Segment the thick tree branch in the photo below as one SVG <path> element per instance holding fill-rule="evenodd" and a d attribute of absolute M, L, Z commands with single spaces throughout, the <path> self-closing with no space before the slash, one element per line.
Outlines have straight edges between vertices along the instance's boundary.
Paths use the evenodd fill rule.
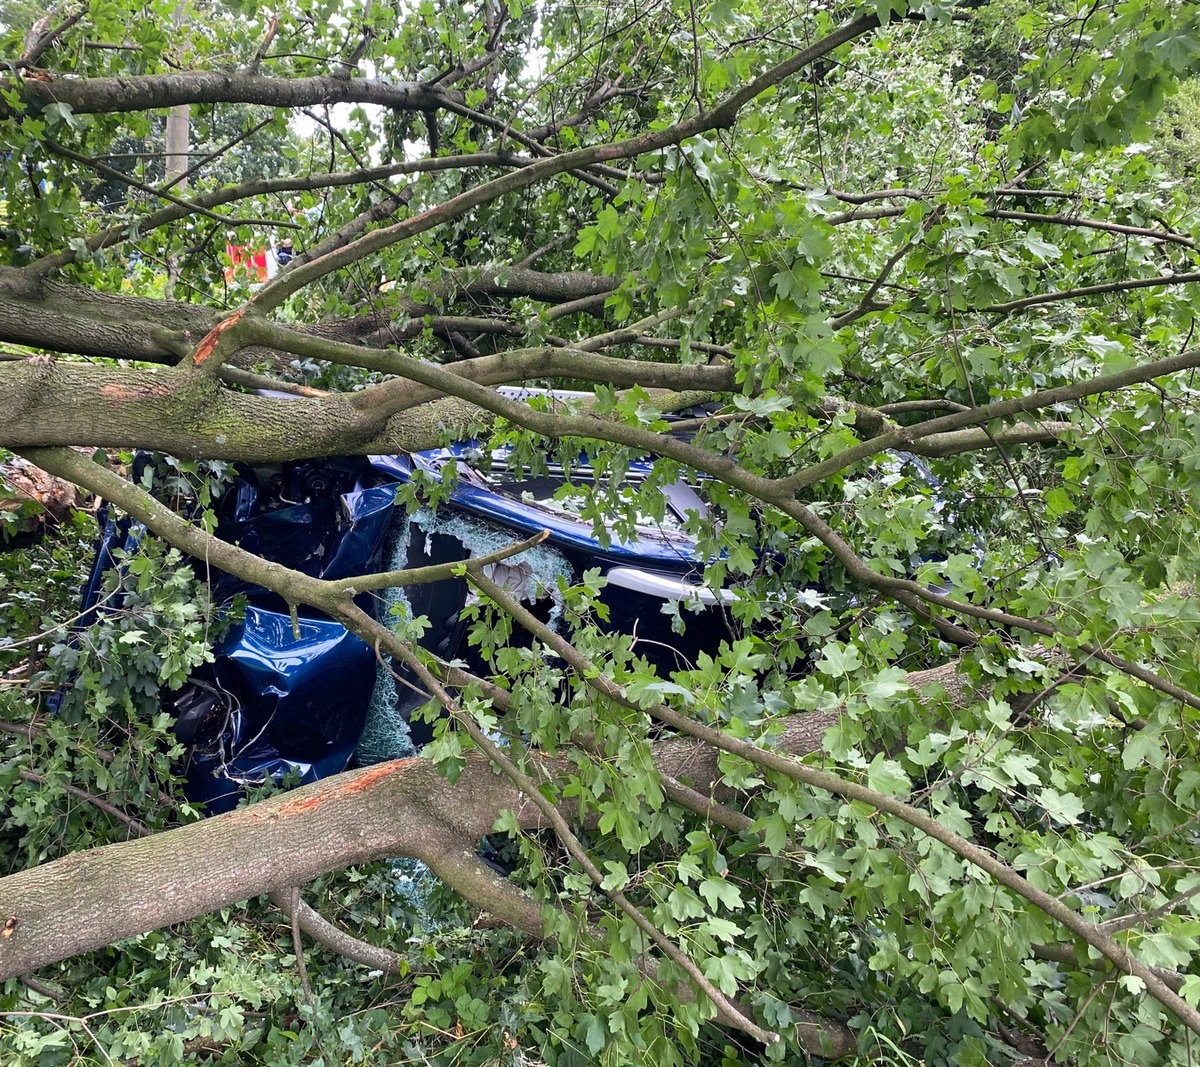
<path fill-rule="evenodd" d="M 389 855 L 422 858 L 468 833 L 486 834 L 491 824 L 473 815 L 464 826 L 455 818 L 443 823 L 439 815 L 462 814 L 470 799 L 480 804 L 479 812 L 494 821 L 498 802 L 513 808 L 518 798 L 506 788 L 497 793 L 498 780 L 483 760 L 463 788 L 449 792 L 429 762 L 411 759 L 355 771 L 272 801 L 160 834 L 81 853 L 0 880 L 0 902 L 17 920 L 13 935 L 0 943 L 0 975 L 7 977 L 37 969 L 45 964 L 274 890 L 284 883 L 303 884 L 331 870 Z M 206 870 L 203 878 L 195 877 L 198 865 Z"/>
<path fill-rule="evenodd" d="M 371 79 L 348 79 L 331 76 L 290 78 L 275 78 L 251 73 L 193 71 L 182 73 L 94 79 L 52 78 L 45 80 L 13 80 L 11 84 L 27 102 L 43 106 L 53 103 L 68 104 L 76 114 L 131 112 L 166 108 L 183 104 L 239 103 L 292 108 L 310 105 L 344 103 L 369 103 L 406 111 L 434 111 L 460 101 L 460 94 L 415 82 L 389 82 Z M 0 117 L 12 114 L 11 105 L 0 105 Z"/>
<path fill-rule="evenodd" d="M 172 364 L 188 351 L 220 320 L 222 310 L 201 305 L 112 294 L 50 280 L 42 276 L 74 259 L 74 253 L 54 253 L 23 269 L 0 268 L 0 340 L 63 353 Z M 368 339 L 354 364 L 386 371 L 394 364 L 395 355 L 382 356 L 376 346 L 421 331 L 428 315 L 448 329 L 457 320 L 442 311 L 460 303 L 472 307 L 520 297 L 555 304 L 582 296 L 605 298 L 622 280 L 581 271 L 543 272 L 520 267 L 498 265 L 451 272 L 439 281 L 411 283 L 423 290 L 423 300 L 401 297 L 393 303 L 355 318 L 329 320 L 306 330 L 277 326 L 279 338 L 298 331 L 326 339 Z M 535 321 L 522 325 L 496 318 L 490 327 L 519 335 L 541 325 Z M 240 360 L 278 355 L 278 349 L 261 353 L 252 348 Z M 411 321 L 407 330 L 392 326 L 395 317 L 408 316 Z M 95 240 L 100 245 L 113 230 Z"/>
<path fill-rule="evenodd" d="M 101 293 L 82 286 L 41 279 L 17 269 L 0 267 L 0 339 L 40 349 L 104 358 L 141 360 L 151 362 L 176 362 L 220 319 L 221 310 L 179 302 Z"/>
<path fill-rule="evenodd" d="M 407 451 L 434 447 L 445 433 L 467 434 L 488 421 L 480 407 L 451 400 L 429 405 L 439 391 L 399 381 L 375 406 L 362 394 L 330 394 L 291 401 L 230 391 L 210 379 L 201 380 L 173 368 L 131 370 L 84 364 L 12 362 L 0 364 L 0 388 L 9 399 L 8 420 L 0 429 L 0 446 L 18 448 L 71 444 L 105 447 L 143 447 L 179 455 L 271 462 L 307 456 Z M 720 392 L 732 384 L 732 368 L 642 363 L 551 346 L 466 361 L 444 371 L 452 382 L 478 380 L 483 398 L 497 396 L 487 386 L 557 375 L 627 386 Z M 416 361 L 377 352 L 379 370 L 415 372 Z M 512 401 L 516 412 L 529 407 Z M 73 398 L 65 407 L 57 397 Z"/>
<path fill-rule="evenodd" d="M 1136 226 L 1080 216 L 1050 214 L 1002 209 L 993 209 L 984 213 L 985 217 L 1030 222 L 1036 224 L 1083 228 L 1144 238 L 1158 242 L 1174 244 L 1194 250 L 1200 248 L 1196 241 L 1184 235 L 1165 230 Z"/>
<path fill-rule="evenodd" d="M 970 428 L 938 434 L 918 440 L 907 450 L 924 457 L 948 457 L 966 452 L 1028 444 L 1057 442 L 1062 440 L 1064 436 L 1079 429 L 1074 423 L 1059 421 L 1039 421 L 1028 423 L 1020 423 L 990 433 L 981 428 Z"/>

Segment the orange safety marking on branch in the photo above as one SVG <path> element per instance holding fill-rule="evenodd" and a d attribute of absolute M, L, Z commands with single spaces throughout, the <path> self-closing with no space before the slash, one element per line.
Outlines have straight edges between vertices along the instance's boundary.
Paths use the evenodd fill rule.
<path fill-rule="evenodd" d="M 387 777 L 400 768 L 416 761 L 418 757 L 408 757 L 408 758 L 390 761 L 373 766 L 343 786 L 341 791 L 347 793 L 357 793 L 364 792 L 379 781 Z"/>
<path fill-rule="evenodd" d="M 341 795 L 361 793 L 387 777 L 404 765 L 414 762 L 418 757 L 411 757 L 406 759 L 389 761 L 366 769 L 348 782 L 333 789 L 310 796 L 296 797 L 281 804 L 273 813 L 277 816 L 290 816 L 311 813 L 329 800 Z"/>
<path fill-rule="evenodd" d="M 243 307 L 216 325 L 202 340 L 197 347 L 192 360 L 193 366 L 198 366 L 210 357 L 216 349 L 223 334 L 237 324 L 246 313 L 247 308 Z"/>

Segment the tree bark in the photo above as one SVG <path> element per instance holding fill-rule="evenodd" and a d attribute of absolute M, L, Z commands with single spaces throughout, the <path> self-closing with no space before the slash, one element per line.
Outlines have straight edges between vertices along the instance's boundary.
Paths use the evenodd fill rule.
<path fill-rule="evenodd" d="M 542 829 L 543 817 L 480 753 L 469 753 L 462 773 L 453 785 L 441 777 L 431 762 L 418 757 L 350 771 L 254 805 L 170 831 L 75 854 L 0 879 L 0 919 L 15 917 L 12 936 L 0 941 L 0 980 L 253 897 L 310 881 L 323 873 L 380 858 L 405 856 L 425 861 L 436 871 L 448 869 L 446 858 L 469 849 L 491 830 L 501 811 L 512 810 L 522 828 Z M 682 737 L 659 740 L 653 751 L 659 772 L 690 783 L 699 793 L 732 796 L 721 784 L 716 750 Z M 455 887 L 485 911 L 532 933 L 527 898 L 509 895 L 495 882 L 475 884 L 465 876 Z M 796 756 L 819 750 L 823 734 L 839 717 L 836 710 L 789 717 L 777 747 Z M 944 688 L 954 705 L 965 698 L 965 682 L 954 664 L 908 676 L 914 689 Z M 551 781 L 574 767 L 566 756 L 551 758 L 534 753 L 540 780 Z"/>
<path fill-rule="evenodd" d="M 172 301 L 107 294 L 79 286 L 34 278 L 15 269 L 0 267 L 0 340 L 56 352 L 104 358 L 133 359 L 154 362 L 172 362 L 207 333 L 219 320 L 222 313 L 217 309 Z"/>
<path fill-rule="evenodd" d="M 78 495 L 74 484 L 48 474 L 24 460 L 13 458 L 0 463 L 0 485 L 6 485 L 16 494 L 11 497 L 0 497 L 0 512 L 17 510 L 30 500 L 39 506 L 39 512 L 19 521 L 16 532 L 28 533 L 40 528 L 44 521 L 63 522 L 78 504 Z"/>
<path fill-rule="evenodd" d="M 223 313 L 219 308 L 170 300 L 126 296 L 33 276 L 19 269 L 0 267 L 0 341 L 71 355 L 172 363 L 205 336 L 220 320 Z M 480 302 L 523 297 L 555 305 L 612 292 L 621 280 L 587 272 L 542 272 L 520 267 L 498 267 L 486 272 L 459 272 L 448 279 L 420 287 L 429 295 L 421 300 L 402 298 L 394 308 L 370 310 L 359 317 L 327 321 L 298 331 L 309 335 L 353 342 L 379 336 L 393 342 L 404 333 L 390 334 L 394 321 L 405 315 L 414 320 L 441 315 L 458 303 L 475 309 Z"/>
<path fill-rule="evenodd" d="M 9 977 L 284 886 L 302 884 L 327 871 L 385 856 L 405 856 L 436 861 L 439 852 L 482 837 L 502 808 L 520 806 L 519 794 L 479 759 L 471 760 L 458 784 L 449 788 L 428 760 L 410 759 L 353 771 L 257 805 L 160 834 L 80 853 L 0 879 L 0 913 L 15 920 L 11 935 L 0 942 L 0 976 Z"/>
<path fill-rule="evenodd" d="M 464 436 L 493 417 L 474 404 L 450 397 L 428 403 L 438 392 L 412 383 L 396 383 L 388 407 L 377 411 L 360 403 L 366 394 L 331 394 L 317 398 L 284 399 L 230 391 L 216 381 L 170 367 L 130 369 L 80 363 L 30 360 L 0 363 L 0 388 L 4 418 L 0 423 L 0 448 L 21 449 L 64 444 L 97 447 L 145 448 L 182 456 L 262 463 L 324 455 L 390 453 L 435 447 L 445 435 Z M 455 367 L 462 379 L 486 386 L 556 374 L 570 374 L 623 387 L 640 381 L 648 386 L 706 390 L 727 388 L 732 382 L 732 369 L 699 365 L 641 364 L 590 354 L 548 348 L 490 357 Z M 397 353 L 378 353 L 402 375 L 407 360 Z"/>
<path fill-rule="evenodd" d="M 62 78 L 39 81 L 17 81 L 14 86 L 27 102 L 42 104 L 65 103 L 77 114 L 134 112 L 190 104 L 241 103 L 290 108 L 337 103 L 371 103 L 399 110 L 432 111 L 463 101 L 460 93 L 413 82 L 389 82 L 372 79 L 349 79 L 327 76 L 300 78 L 275 78 L 261 75 L 216 71 L 190 71 L 176 74 L 147 75 L 138 77 L 76 79 Z M 0 115 L 11 114 L 12 108 L 6 104 L 0 107 Z"/>

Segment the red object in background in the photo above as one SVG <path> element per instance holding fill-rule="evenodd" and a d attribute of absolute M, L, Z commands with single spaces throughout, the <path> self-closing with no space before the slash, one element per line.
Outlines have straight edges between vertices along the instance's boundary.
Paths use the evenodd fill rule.
<path fill-rule="evenodd" d="M 252 282 L 265 282 L 268 277 L 267 252 L 265 248 L 255 249 L 242 245 L 227 244 L 226 252 L 231 264 L 224 271 L 226 282 L 232 282 L 241 272 Z"/>

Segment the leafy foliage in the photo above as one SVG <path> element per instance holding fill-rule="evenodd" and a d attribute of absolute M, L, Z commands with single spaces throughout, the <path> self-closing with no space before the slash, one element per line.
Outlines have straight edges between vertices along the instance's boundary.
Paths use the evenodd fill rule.
<path fill-rule="evenodd" d="M 593 406 L 552 412 L 560 433 L 474 411 L 473 424 L 535 475 L 588 449 L 597 477 L 576 489 L 576 508 L 606 538 L 664 514 L 663 487 L 698 469 L 714 515 L 690 520 L 712 586 L 736 590 L 720 642 L 667 677 L 652 668 L 645 643 L 703 624 L 677 604 L 656 635 L 609 632 L 596 573 L 555 591 L 578 663 L 551 656 L 486 596 L 472 608 L 472 651 L 505 693 L 465 684 L 458 719 L 429 706 L 446 790 L 491 737 L 571 822 L 600 876 L 589 875 L 562 839 L 502 811 L 494 829 L 517 886 L 540 908 L 546 941 L 474 925 L 480 907 L 387 862 L 335 872 L 304 893 L 331 920 L 397 955 L 396 973 L 371 976 L 325 950 L 310 950 L 306 996 L 288 926 L 261 900 L 64 963 L 0 991 L 0 1044 L 21 1067 L 84 1062 L 742 1063 L 798 1061 L 813 1014 L 851 1034 L 860 1063 L 996 1064 L 1028 1053 L 1073 1065 L 1190 1063 L 1189 1037 L 1136 976 L 1118 973 L 1021 892 L 886 806 L 897 799 L 980 848 L 1170 978 L 1189 1006 L 1200 1002 L 1196 817 L 1200 528 L 1195 370 L 1088 390 L 1081 384 L 1191 351 L 1199 299 L 1195 173 L 1197 13 L 1184 3 L 868 5 L 882 24 L 743 102 L 738 115 L 657 151 L 628 153 L 489 198 L 477 190 L 572 149 L 651 135 L 709 109 L 859 12 L 832 5 L 786 12 L 751 0 L 690 5 L 313 5 L 279 14 L 251 2 L 197 4 L 176 34 L 170 6 L 95 1 L 30 64 L 20 61 L 33 12 L 11 4 L 0 15 L 14 72 L 0 89 L 2 259 L 0 333 L 25 354 L 23 269 L 82 315 L 100 293 L 129 298 L 102 311 L 168 362 L 190 356 L 218 314 L 283 291 L 225 271 L 224 248 L 293 233 L 296 251 L 354 255 L 280 297 L 275 317 L 297 340 L 246 340 L 220 388 L 314 385 L 349 397 L 330 419 L 365 409 L 415 363 L 470 366 L 490 384 L 488 356 L 570 349 L 578 377 L 522 367 L 522 381 L 595 389 Z M 160 699 L 205 661 L 227 616 L 177 549 L 148 536 L 108 579 L 104 614 L 83 628 L 72 618 L 93 527 L 86 517 L 0 559 L 3 873 L 200 818 L 178 791 L 180 753 Z M 160 196 L 162 119 L 115 94 L 89 111 L 66 102 L 74 86 L 211 70 L 284 84 L 308 77 L 454 91 L 435 107 L 206 101 L 192 90 L 193 172 L 182 205 Z M 714 757 L 722 819 L 686 807 L 661 767 L 660 707 L 771 753 L 803 722 L 824 724 L 808 763 L 870 790 L 875 803 L 816 788 L 728 750 Z M 615 388 L 589 357 L 598 350 L 649 367 L 732 366 L 737 381 L 692 423 L 688 460 L 663 458 L 640 486 L 620 488 L 632 458 L 669 448 L 661 391 Z M 764 1049 L 722 1027 L 677 960 L 654 956 L 620 893 L 723 994 L 784 1040 Z M 166 506 L 208 529 L 225 468 L 174 460 L 146 483 Z M 177 387 L 179 423 L 129 434 L 192 433 L 189 455 L 228 455 L 203 385 L 123 360 Z M 115 357 L 87 332 L 43 345 L 64 363 Z M 344 448 L 369 447 L 407 415 L 382 409 Z M 1048 400 L 986 420 L 973 409 L 1057 389 Z M 329 444 L 297 413 L 289 456 Z M 389 243 L 385 227 L 433 217 L 440 225 Z M 963 422 L 928 437 L 923 422 L 949 413 Z M 541 760 L 563 753 L 567 770 L 544 782 Z M 34 92 L 44 65 L 62 99 Z M 881 433 L 906 451 L 870 450 Z"/>

